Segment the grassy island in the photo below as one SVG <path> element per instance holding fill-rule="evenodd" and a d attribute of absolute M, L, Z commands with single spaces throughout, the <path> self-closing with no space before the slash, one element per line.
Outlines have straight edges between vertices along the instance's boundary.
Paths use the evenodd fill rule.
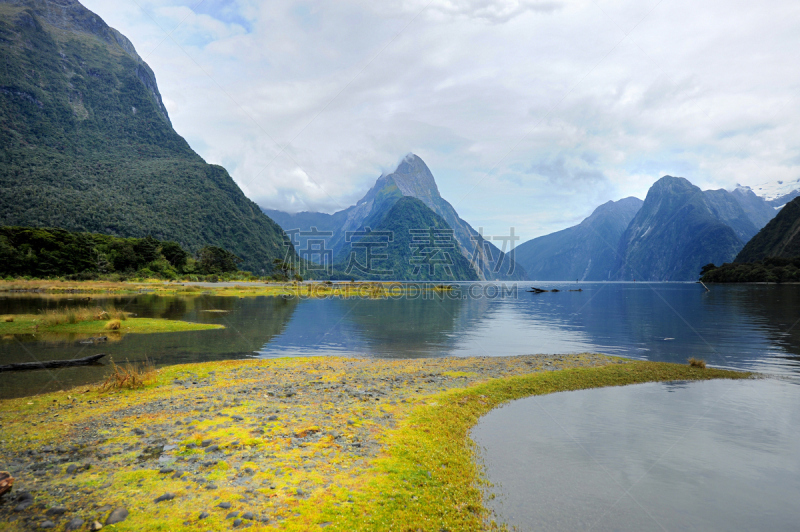
<path fill-rule="evenodd" d="M 0 335 L 11 334 L 30 334 L 39 333 L 88 334 L 111 333 L 123 334 L 132 333 L 150 333 L 192 331 L 223 328 L 223 325 L 195 323 L 183 321 L 152 318 L 128 318 L 124 320 L 93 320 L 70 323 L 48 324 L 41 315 L 32 315 L 28 314 L 7 316 L 0 318 Z M 8 319 L 13 319 L 13 321 L 4 321 Z"/>
<path fill-rule="evenodd" d="M 470 531 L 496 528 L 482 503 L 481 476 L 468 431 L 485 412 L 512 399 L 561 391 L 656 381 L 749 377 L 744 373 L 582 354 L 572 355 L 393 360 L 316 358 L 213 362 L 162 368 L 145 388 L 105 391 L 95 386 L 39 396 L 0 401 L 0 423 L 5 431 L 0 446 L 2 461 L 16 479 L 11 501 L 0 505 L 0 530 L 26 530 L 48 521 L 62 530 L 70 523 L 105 523 L 111 515 L 125 517 L 113 526 L 115 530 L 225 530 L 247 526 L 255 530 L 381 530 Z"/>

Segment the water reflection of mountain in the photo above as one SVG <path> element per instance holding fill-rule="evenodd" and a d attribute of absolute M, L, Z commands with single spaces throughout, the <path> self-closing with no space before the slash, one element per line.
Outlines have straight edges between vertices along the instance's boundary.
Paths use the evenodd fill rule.
<path fill-rule="evenodd" d="M 211 296 L 167 297 L 145 295 L 141 296 L 113 298 L 114 306 L 144 317 L 159 317 L 225 325 L 226 329 L 206 331 L 150 334 L 128 334 L 117 340 L 110 334 L 107 342 L 90 344 L 82 343 L 89 335 L 69 335 L 44 341 L 30 336 L 6 338 L 0 342 L 0 361 L 6 363 L 77 358 L 98 353 L 107 353 L 116 363 L 139 362 L 148 359 L 159 365 L 242 358 L 250 356 L 273 337 L 282 333 L 297 306 L 297 301 L 271 297 L 248 298 L 244 299 Z M 0 397 L 25 395 L 99 381 L 108 369 L 102 365 L 83 368 L 69 368 L 52 372 L 36 371 L 0 375 Z M 1 308 L 8 312 L 20 307 L 31 313 L 37 308 L 47 308 L 47 301 L 28 298 L 20 303 L 3 301 Z M 222 310 L 228 312 L 206 312 L 209 310 Z"/>
<path fill-rule="evenodd" d="M 321 354 L 348 354 L 390 358 L 410 358 L 448 355 L 462 333 L 484 318 L 490 306 L 486 300 L 467 300 L 438 296 L 432 299 L 325 299 L 302 301 L 283 334 L 275 338 L 261 350 L 262 356 L 275 356 Z"/>

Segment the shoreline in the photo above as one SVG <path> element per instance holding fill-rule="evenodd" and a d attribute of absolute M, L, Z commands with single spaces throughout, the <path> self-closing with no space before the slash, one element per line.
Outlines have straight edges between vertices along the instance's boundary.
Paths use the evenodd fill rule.
<path fill-rule="evenodd" d="M 72 520 L 104 523 L 113 510 L 124 507 L 129 517 L 115 525 L 115 530 L 222 530 L 248 526 L 255 530 L 373 530 L 378 529 L 475 530 L 491 526 L 481 499 L 479 471 L 467 433 L 481 415 L 504 402 L 533 394 L 649 381 L 750 377 L 745 373 L 641 361 L 591 354 L 572 355 L 386 360 L 329 357 L 213 362 L 173 366 L 158 370 L 156 384 L 141 389 L 102 392 L 95 387 L 82 387 L 63 392 L 0 401 L 0 423 L 5 428 L 0 450 L 5 466 L 17 480 L 13 491 L 0 499 L 0 530 L 23 530 L 50 521 L 61 530 Z M 18 512 L 16 499 L 22 491 L 32 495 L 31 504 Z"/>

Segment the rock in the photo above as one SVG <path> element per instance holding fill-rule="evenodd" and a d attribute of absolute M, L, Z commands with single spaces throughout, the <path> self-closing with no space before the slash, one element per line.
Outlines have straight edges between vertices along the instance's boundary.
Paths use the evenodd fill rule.
<path fill-rule="evenodd" d="M 207 447 L 205 452 L 208 453 L 210 453 L 215 452 L 219 450 L 219 445 L 215 444 Z"/>
<path fill-rule="evenodd" d="M 278 420 L 278 416 L 276 415 L 272 415 L 268 417 L 268 421 L 274 421 Z"/>
<path fill-rule="evenodd" d="M 141 436 L 145 434 L 145 431 L 140 428 L 134 428 L 133 430 L 134 434 Z"/>
<path fill-rule="evenodd" d="M 205 489 L 210 490 L 216 490 L 217 488 L 218 487 L 214 484 L 212 483 L 205 486 Z"/>
<path fill-rule="evenodd" d="M 175 498 L 175 495 L 171 493 L 166 493 L 154 499 L 154 502 L 158 503 L 159 502 L 167 501 L 171 500 Z"/>
<path fill-rule="evenodd" d="M 0 471 L 0 496 L 1 496 L 10 491 L 13 487 L 14 479 L 9 472 L 4 471 Z"/>
<path fill-rule="evenodd" d="M 70 464 L 66 469 L 66 474 L 70 474 L 69 475 L 73 474 L 78 470 L 78 466 L 75 464 Z"/>
<path fill-rule="evenodd" d="M 251 520 L 255 519 L 254 518 L 254 516 L 252 512 L 248 511 L 248 512 L 243 513 L 241 517 L 244 519 Z"/>
<path fill-rule="evenodd" d="M 226 516 L 226 520 L 227 519 L 235 518 L 239 516 L 239 512 L 237 511 L 233 511 L 235 512 L 231 512 Z"/>
<path fill-rule="evenodd" d="M 40 523 L 38 528 L 43 529 L 51 529 L 56 527 L 55 523 L 49 520 L 46 520 L 41 523 Z"/>
<path fill-rule="evenodd" d="M 234 520 L 233 525 L 235 527 L 237 527 L 241 525 L 243 521 L 241 521 L 243 520 L 238 518 Z"/>
<path fill-rule="evenodd" d="M 80 518 L 76 517 L 75 517 L 66 525 L 65 530 L 67 532 L 76 530 L 80 529 L 83 525 L 84 524 L 84 520 Z"/>
<path fill-rule="evenodd" d="M 169 467 L 164 467 L 159 470 L 160 475 L 161 474 L 166 474 L 171 473 L 175 471 L 173 468 Z"/>
<path fill-rule="evenodd" d="M 126 508 L 121 507 L 115 509 L 110 513 L 105 522 L 105 525 L 109 525 L 118 523 L 124 521 L 128 517 L 129 513 Z"/>
<path fill-rule="evenodd" d="M 237 415 L 232 415 L 231 418 L 236 421 L 244 421 L 244 417 Z"/>
<path fill-rule="evenodd" d="M 94 532 L 97 531 L 101 530 L 104 526 L 99 522 L 95 520 L 91 525 L 90 524 L 89 530 Z"/>
<path fill-rule="evenodd" d="M 62 506 L 57 506 L 59 507 L 53 507 L 47 510 L 46 515 L 50 516 L 51 515 L 61 515 L 65 513 L 66 513 L 67 509 L 66 508 Z"/>
<path fill-rule="evenodd" d="M 172 476 L 171 478 L 176 479 L 180 479 L 184 472 L 180 471 L 176 471 Z"/>
<path fill-rule="evenodd" d="M 14 512 L 19 512 L 25 510 L 32 505 L 34 501 L 34 497 L 28 492 L 20 492 L 17 497 L 16 501 L 18 504 L 14 508 Z"/>
<path fill-rule="evenodd" d="M 230 509 L 231 507 L 231 503 L 227 502 L 223 502 L 219 504 L 218 503 L 218 507 L 222 509 Z"/>
<path fill-rule="evenodd" d="M 198 517 L 198 520 L 202 520 L 207 518 L 210 514 L 209 513 L 204 511 L 205 512 L 201 512 Z"/>
<path fill-rule="evenodd" d="M 214 440 L 206 439 L 208 440 L 203 440 L 200 445 L 202 446 L 200 447 L 208 447 L 213 441 Z"/>

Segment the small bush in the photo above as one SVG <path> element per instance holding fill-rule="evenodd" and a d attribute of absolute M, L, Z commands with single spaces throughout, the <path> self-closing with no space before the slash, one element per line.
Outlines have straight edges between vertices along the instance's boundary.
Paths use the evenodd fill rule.
<path fill-rule="evenodd" d="M 121 321 L 118 319 L 114 319 L 112 320 L 111 320 L 106 324 L 105 329 L 110 330 L 119 330 L 121 326 Z"/>
<path fill-rule="evenodd" d="M 134 389 L 142 387 L 155 381 L 157 374 L 155 367 L 149 359 L 145 359 L 144 364 L 132 364 L 126 360 L 125 366 L 118 366 L 111 360 L 112 372 L 107 376 L 105 380 L 100 386 L 101 391 L 108 391 L 114 389 Z"/>
<path fill-rule="evenodd" d="M 695 367 L 703 369 L 707 368 L 706 367 L 706 363 L 704 360 L 691 357 L 688 361 L 688 362 L 691 367 Z"/>

